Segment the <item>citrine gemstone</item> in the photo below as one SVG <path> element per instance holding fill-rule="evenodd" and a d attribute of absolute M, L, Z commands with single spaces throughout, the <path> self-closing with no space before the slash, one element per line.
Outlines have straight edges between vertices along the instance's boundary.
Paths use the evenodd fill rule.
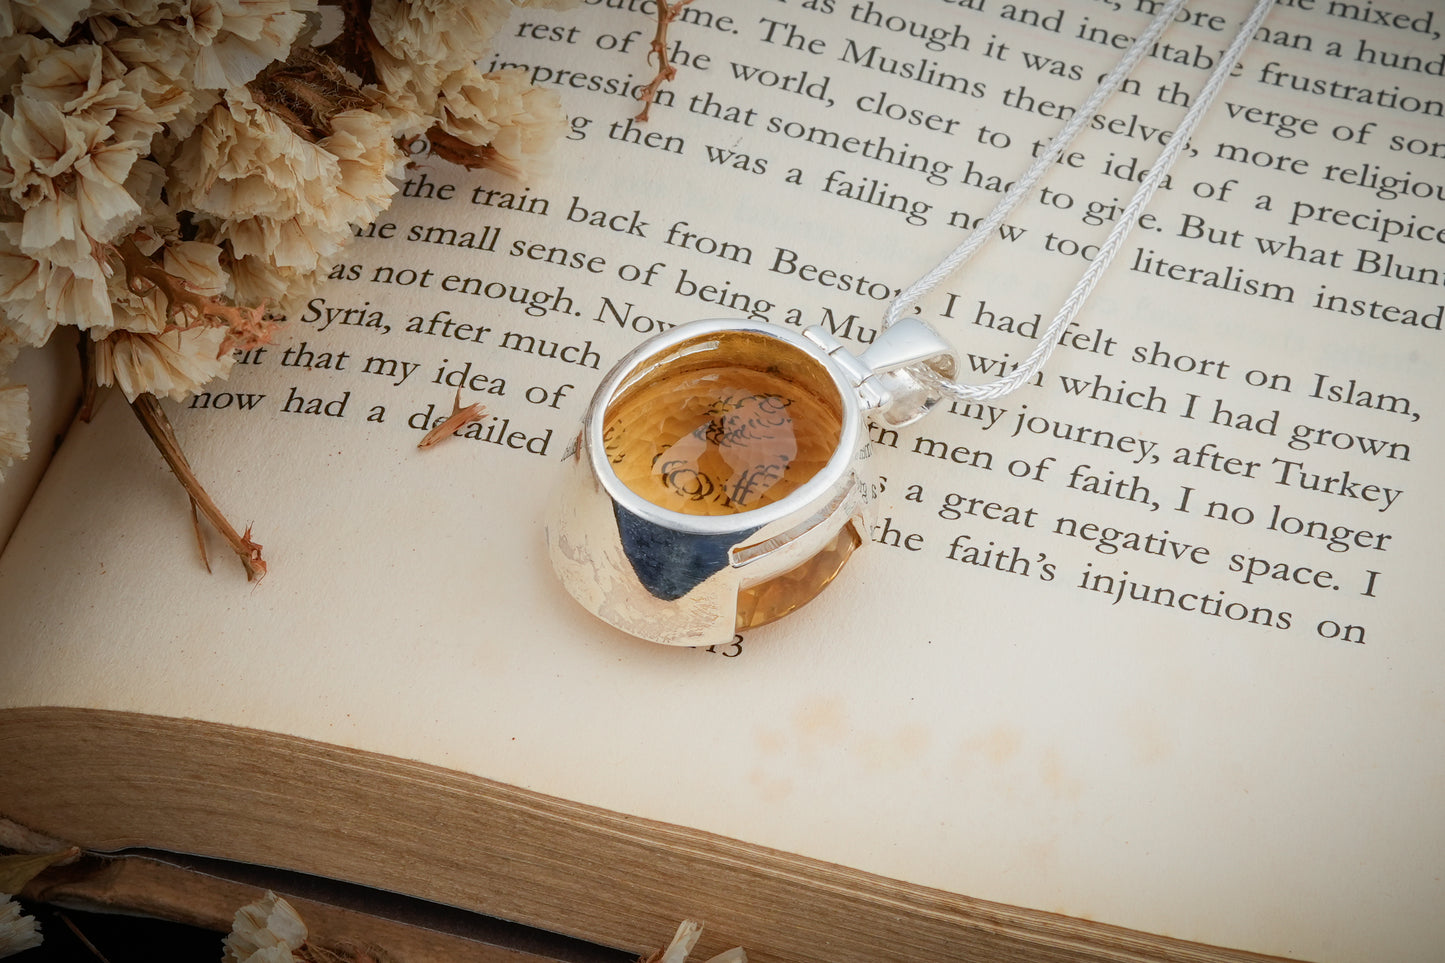
<path fill-rule="evenodd" d="M 836 576 L 861 541 L 852 524 L 848 522 L 825 548 L 802 564 L 771 579 L 741 590 L 738 597 L 736 627 L 739 631 L 766 624 L 791 613 L 818 595 Z"/>
<path fill-rule="evenodd" d="M 729 515 L 757 509 L 782 499 L 816 476 L 839 447 L 843 410 L 836 389 L 816 361 L 779 341 L 746 332 L 717 335 L 675 349 L 618 393 L 604 415 L 603 444 L 617 479 L 651 504 L 690 515 Z"/>
<path fill-rule="evenodd" d="M 675 346 L 644 364 L 618 391 L 604 413 L 602 442 L 616 479 L 640 497 L 664 509 L 691 515 L 732 515 L 752 511 L 781 500 L 817 476 L 842 444 L 843 405 L 833 380 L 819 362 L 788 344 L 749 331 L 713 333 Z M 829 584 L 861 541 L 851 523 L 846 523 L 833 539 L 811 558 L 783 573 L 739 591 L 736 626 L 740 630 L 765 624 L 798 609 Z"/>

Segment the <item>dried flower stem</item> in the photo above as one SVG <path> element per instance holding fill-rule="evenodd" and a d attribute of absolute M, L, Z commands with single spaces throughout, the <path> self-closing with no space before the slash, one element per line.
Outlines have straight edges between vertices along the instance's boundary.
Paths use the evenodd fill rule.
<path fill-rule="evenodd" d="M 96 365 L 95 353 L 97 344 L 83 332 L 78 345 L 79 351 L 82 392 L 78 414 L 79 419 L 84 423 L 89 423 L 94 415 L 97 387 L 94 374 Z"/>
<path fill-rule="evenodd" d="M 153 395 L 146 393 L 138 396 L 131 404 L 131 408 L 190 498 L 194 507 L 198 509 L 229 544 L 240 560 L 247 573 L 248 580 L 258 580 L 266 575 L 267 567 L 261 555 L 262 546 L 252 541 L 250 528 L 243 534 L 237 533 L 205 490 L 192 470 L 180 448 L 168 419 Z"/>
<path fill-rule="evenodd" d="M 109 963 L 108 959 L 66 914 L 57 911 L 56 915 L 67 927 L 71 932 L 94 957 L 102 963 Z"/>
<path fill-rule="evenodd" d="M 692 0 L 679 0 L 673 4 L 663 0 L 656 0 L 656 6 L 658 22 L 654 37 L 650 45 L 650 52 L 657 57 L 658 71 L 654 77 L 637 97 L 643 104 L 642 110 L 633 119 L 638 122 L 646 122 L 649 118 L 650 109 L 662 84 L 675 78 L 676 68 L 669 60 L 666 48 L 669 26 Z"/>
<path fill-rule="evenodd" d="M 269 342 L 277 327 L 277 323 L 266 319 L 264 306 L 248 308 L 224 304 L 216 299 L 200 295 L 190 290 L 185 283 L 173 277 L 140 250 L 132 238 L 127 238 L 113 248 L 123 264 L 129 290 L 138 295 L 158 294 L 166 304 L 168 313 L 174 318 L 172 328 L 183 329 L 198 325 L 224 326 L 228 333 L 221 350 L 223 354 L 235 348 L 249 349 Z"/>

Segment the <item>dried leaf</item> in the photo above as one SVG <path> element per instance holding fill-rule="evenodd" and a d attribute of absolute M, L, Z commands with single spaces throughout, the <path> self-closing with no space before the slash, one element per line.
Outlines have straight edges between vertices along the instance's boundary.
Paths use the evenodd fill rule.
<path fill-rule="evenodd" d="M 479 404 L 472 404 L 462 408 L 460 401 L 460 393 L 458 388 L 454 401 L 454 407 L 450 416 L 429 431 L 418 444 L 419 449 L 431 448 L 464 426 L 481 419 L 485 414 L 485 408 Z"/>
<path fill-rule="evenodd" d="M 24 854 L 0 856 L 0 894 L 17 894 L 36 876 L 49 867 L 59 862 L 77 857 L 80 853 L 79 847 L 70 848 L 45 854 Z"/>

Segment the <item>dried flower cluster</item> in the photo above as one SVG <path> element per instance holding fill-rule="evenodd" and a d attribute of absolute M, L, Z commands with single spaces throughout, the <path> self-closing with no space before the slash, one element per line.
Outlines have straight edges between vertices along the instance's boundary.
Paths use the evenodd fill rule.
<path fill-rule="evenodd" d="M 37 921 L 31 916 L 24 914 L 19 904 L 6 895 L 0 895 L 0 959 L 42 945 L 42 939 Z"/>
<path fill-rule="evenodd" d="M 380 947 L 347 939 L 328 944 L 316 943 L 311 937 L 307 926 L 296 911 L 285 899 L 268 890 L 261 898 L 241 908 L 234 916 L 231 932 L 224 939 L 223 963 L 390 963 L 391 956 Z"/>
<path fill-rule="evenodd" d="M 233 352 L 270 339 L 277 318 L 310 296 L 358 225 L 368 224 L 389 205 L 408 157 L 424 143 L 447 161 L 524 176 L 567 128 L 557 95 L 531 87 L 524 72 L 483 73 L 475 66 L 515 6 L 571 7 L 570 0 L 0 0 L 0 472 L 28 450 L 26 392 L 3 378 L 18 346 L 44 344 L 61 324 L 83 331 L 88 389 L 116 385 L 132 403 L 144 394 L 181 399 L 230 368 Z"/>
<path fill-rule="evenodd" d="M 293 963 L 295 953 L 307 942 L 308 928 L 292 907 L 283 899 L 268 891 L 263 898 L 241 908 L 235 915 L 231 932 L 224 939 L 224 963 Z"/>

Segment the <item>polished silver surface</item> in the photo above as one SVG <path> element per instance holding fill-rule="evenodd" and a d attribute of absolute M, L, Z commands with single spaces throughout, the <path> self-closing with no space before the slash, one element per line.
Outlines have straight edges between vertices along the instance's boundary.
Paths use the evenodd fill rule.
<path fill-rule="evenodd" d="M 855 357 L 848 352 L 846 346 L 823 327 L 812 326 L 803 335 L 823 347 L 852 377 L 868 419 L 892 428 L 907 425 L 919 419 L 945 396 L 940 380 L 951 380 L 957 376 L 957 357 L 954 348 L 919 318 L 904 318 L 882 331 L 862 354 Z"/>
<path fill-rule="evenodd" d="M 852 525 L 860 543 L 869 541 L 875 487 L 865 421 L 870 418 L 889 425 L 905 424 L 921 416 L 940 397 L 927 386 L 933 373 L 951 377 L 957 362 L 950 347 L 920 321 L 910 318 L 888 329 L 859 357 L 822 329 L 813 327 L 801 334 L 770 323 L 728 318 L 683 324 L 640 345 L 613 368 L 594 395 L 575 443 L 569 449 L 545 530 L 552 564 L 567 591 L 591 613 L 623 631 L 658 643 L 695 646 L 728 643 L 736 630 L 739 592 L 799 567 L 825 549 L 846 526 Z M 714 346 L 712 339 L 738 332 L 773 340 L 790 365 L 816 365 L 837 392 L 842 420 L 837 445 L 822 468 L 784 498 L 757 508 L 721 515 L 687 515 L 658 505 L 629 489 L 614 472 L 603 435 L 609 407 L 622 393 L 645 382 L 679 357 Z"/>

